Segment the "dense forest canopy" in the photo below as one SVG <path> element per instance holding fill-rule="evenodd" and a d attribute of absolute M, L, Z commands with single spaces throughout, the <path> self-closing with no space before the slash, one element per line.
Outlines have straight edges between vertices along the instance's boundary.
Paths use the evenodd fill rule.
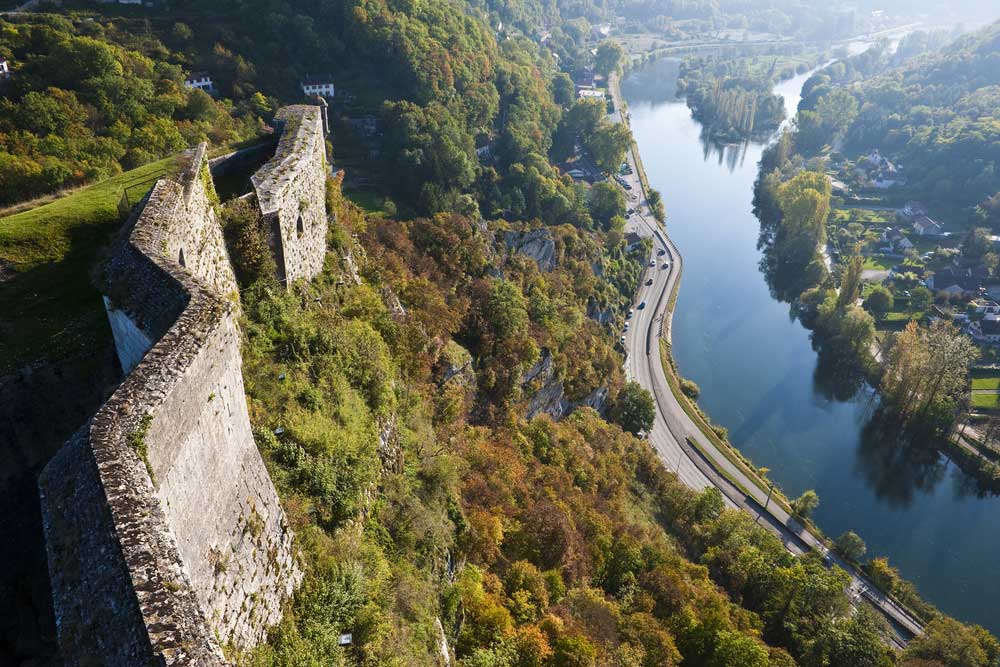
<path fill-rule="evenodd" d="M 901 58 L 878 49 L 835 64 L 814 76 L 806 85 L 797 125 L 807 132 L 799 138 L 800 148 L 810 155 L 828 144 L 840 146 L 845 154 L 865 152 L 875 148 L 899 161 L 905 167 L 908 187 L 924 199 L 966 211 L 980 205 L 982 215 L 992 215 L 981 207 L 1000 191 L 1000 23 L 961 38 L 939 51 L 928 51 L 900 63 Z M 846 106 L 855 107 L 840 127 L 826 122 Z M 905 52 L 913 45 L 904 41 L 900 48 Z M 828 114 L 825 121 L 816 115 Z M 854 102 L 843 95 L 845 89 Z"/>

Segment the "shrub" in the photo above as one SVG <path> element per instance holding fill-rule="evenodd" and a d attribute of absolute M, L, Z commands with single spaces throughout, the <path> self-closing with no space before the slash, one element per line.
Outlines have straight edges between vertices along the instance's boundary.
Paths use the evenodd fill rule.
<path fill-rule="evenodd" d="M 700 388 L 694 381 L 687 379 L 681 379 L 681 390 L 689 399 L 696 400 L 700 394 Z"/>

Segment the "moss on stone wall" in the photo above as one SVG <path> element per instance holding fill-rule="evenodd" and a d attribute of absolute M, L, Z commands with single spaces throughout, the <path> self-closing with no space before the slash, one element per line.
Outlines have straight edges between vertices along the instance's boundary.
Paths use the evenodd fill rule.
<path fill-rule="evenodd" d="M 153 414 L 147 414 L 142 417 L 138 426 L 128 437 L 128 442 L 131 447 L 138 455 L 143 462 L 154 484 L 156 483 L 152 467 L 149 461 L 148 452 L 148 445 L 146 438 L 153 420 Z"/>

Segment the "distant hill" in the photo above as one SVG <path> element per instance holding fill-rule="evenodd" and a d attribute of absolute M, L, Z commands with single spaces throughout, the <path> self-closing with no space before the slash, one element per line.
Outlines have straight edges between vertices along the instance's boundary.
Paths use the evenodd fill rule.
<path fill-rule="evenodd" d="M 960 38 L 944 49 L 913 58 L 901 66 L 861 82 L 842 82 L 859 101 L 860 110 L 846 134 L 845 145 L 848 149 L 867 150 L 875 147 L 898 160 L 905 167 L 910 189 L 922 192 L 924 197 L 957 207 L 970 209 L 1000 191 L 1000 26 L 999 22 L 983 30 Z"/>

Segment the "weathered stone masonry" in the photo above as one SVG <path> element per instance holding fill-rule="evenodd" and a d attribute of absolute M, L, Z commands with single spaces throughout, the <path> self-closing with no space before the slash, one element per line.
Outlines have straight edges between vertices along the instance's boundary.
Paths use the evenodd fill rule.
<path fill-rule="evenodd" d="M 302 579 L 292 552 L 292 537 L 276 493 L 252 437 L 242 379 L 236 284 L 210 198 L 211 183 L 203 147 L 187 154 L 180 175 L 156 184 L 106 271 L 106 305 L 126 378 L 111 398 L 46 467 L 39 482 L 57 626 L 67 665 L 226 665 L 221 646 L 250 647 L 280 618 L 281 605 Z M 280 112 L 286 126 L 276 155 L 291 183 L 307 183 L 275 203 L 275 220 L 294 220 L 308 211 L 309 237 L 294 236 L 284 251 L 286 276 L 309 279 L 322 267 L 327 227 L 322 197 L 325 172 L 322 127 L 316 107 L 291 107 Z"/>
<path fill-rule="evenodd" d="M 252 180 L 261 212 L 271 226 L 272 245 L 276 252 L 280 278 L 287 283 L 316 274 L 322 269 L 325 253 L 327 226 L 324 194 L 327 174 L 323 125 L 320 106 L 294 106 L 278 110 L 274 123 L 283 129 L 274 157 L 253 176 Z M 301 167 L 305 164 L 320 167 L 305 169 Z"/>

